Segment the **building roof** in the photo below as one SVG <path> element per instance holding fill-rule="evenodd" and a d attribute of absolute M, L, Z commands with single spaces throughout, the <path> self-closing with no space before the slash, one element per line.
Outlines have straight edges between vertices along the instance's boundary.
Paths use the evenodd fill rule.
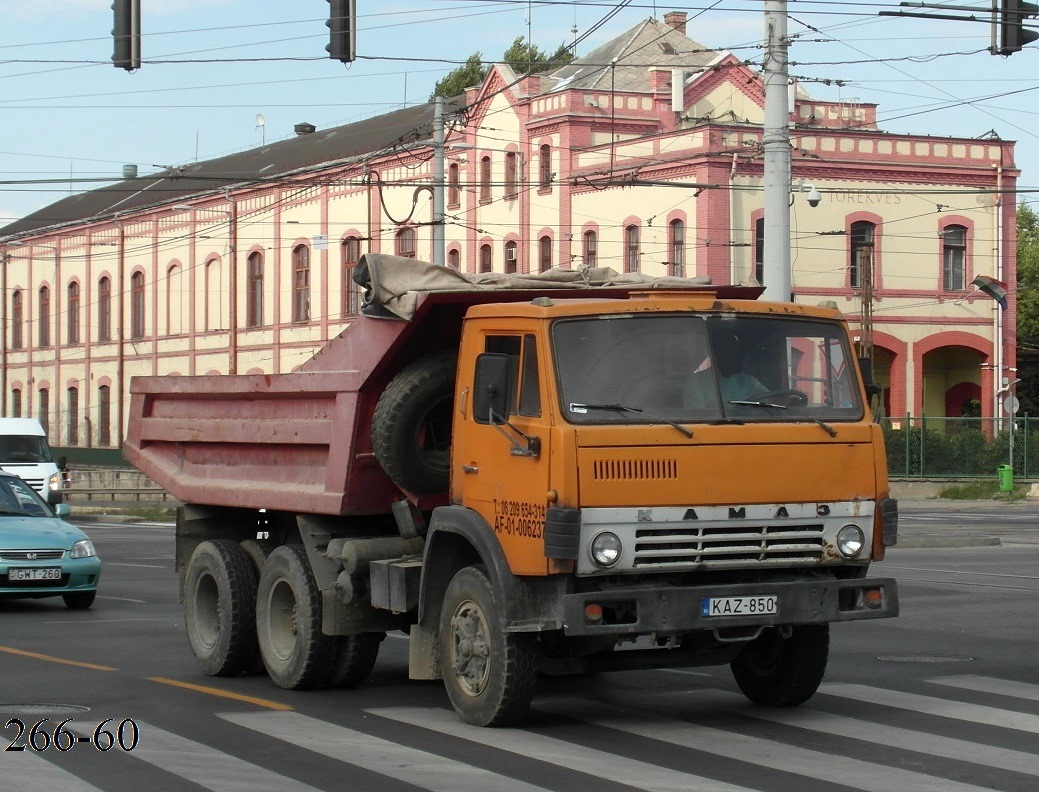
<path fill-rule="evenodd" d="M 651 18 L 549 75 L 547 79 L 557 81 L 551 90 L 576 89 L 651 92 L 649 67 L 668 68 L 682 68 L 690 72 L 709 65 L 718 59 L 719 53 L 701 45 L 670 25 Z"/>
<path fill-rule="evenodd" d="M 18 237 L 51 228 L 97 220 L 158 205 L 186 200 L 240 186 L 276 180 L 309 170 L 357 160 L 398 145 L 432 138 L 434 104 L 424 104 L 399 110 L 351 124 L 298 135 L 292 138 L 226 156 L 169 169 L 160 173 L 125 180 L 59 200 L 0 229 L 0 237 Z M 461 98 L 447 101 L 445 109 L 449 112 L 461 106 Z"/>

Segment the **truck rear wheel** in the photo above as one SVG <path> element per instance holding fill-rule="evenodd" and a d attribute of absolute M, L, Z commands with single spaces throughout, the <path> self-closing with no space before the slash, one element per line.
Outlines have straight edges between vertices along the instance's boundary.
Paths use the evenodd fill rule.
<path fill-rule="evenodd" d="M 205 674 L 215 676 L 237 675 L 252 668 L 257 650 L 255 611 L 257 574 L 250 558 L 238 544 L 229 540 L 217 539 L 200 542 L 190 557 L 185 578 L 185 623 L 190 646 Z"/>
<path fill-rule="evenodd" d="M 783 638 L 778 629 L 769 629 L 748 644 L 730 664 L 736 682 L 746 697 L 755 704 L 776 707 L 795 706 L 803 703 L 813 696 L 824 678 L 828 658 L 829 624 L 794 626 L 789 638 Z"/>
<path fill-rule="evenodd" d="M 320 685 L 325 680 L 335 647 L 335 641 L 321 632 L 321 596 L 309 567 L 304 549 L 297 545 L 282 545 L 273 550 L 266 560 L 259 580 L 256 607 L 256 632 L 263 661 L 269 675 L 275 684 L 286 689 L 309 689 Z"/>
<path fill-rule="evenodd" d="M 443 679 L 450 701 L 463 721 L 480 726 L 505 725 L 516 721 L 526 713 L 533 697 L 537 676 L 536 651 L 530 635 L 505 633 L 501 628 L 500 608 L 483 566 L 471 566 L 462 569 L 454 576 L 446 591 L 441 612 L 439 635 Z"/>
<path fill-rule="evenodd" d="M 335 656 L 328 670 L 325 686 L 333 688 L 342 687 L 352 687 L 362 683 L 368 678 L 376 662 L 381 642 L 385 637 L 385 633 L 373 632 L 339 637 L 336 641 Z"/>
<path fill-rule="evenodd" d="M 392 379 L 379 399 L 373 416 L 371 432 L 374 453 L 379 463 L 397 486 L 417 494 L 446 491 L 449 485 L 451 431 L 456 360 L 455 352 L 448 350 L 427 355 L 404 368 Z"/>

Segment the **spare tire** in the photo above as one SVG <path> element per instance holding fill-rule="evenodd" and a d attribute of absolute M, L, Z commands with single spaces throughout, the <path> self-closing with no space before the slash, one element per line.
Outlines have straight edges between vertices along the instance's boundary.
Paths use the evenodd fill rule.
<path fill-rule="evenodd" d="M 447 491 L 450 477 L 450 451 L 453 410 L 453 395 L 456 367 L 456 353 L 452 350 L 444 350 L 423 357 L 406 366 L 391 380 L 377 403 L 372 422 L 372 442 L 376 459 L 397 486 L 411 493 L 422 494 Z"/>

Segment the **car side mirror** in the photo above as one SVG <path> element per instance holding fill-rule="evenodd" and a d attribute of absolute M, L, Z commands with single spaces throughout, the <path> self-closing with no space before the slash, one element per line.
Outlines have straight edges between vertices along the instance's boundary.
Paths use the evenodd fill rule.
<path fill-rule="evenodd" d="M 474 419 L 479 423 L 500 423 L 508 420 L 511 414 L 511 398 L 515 388 L 513 380 L 513 359 L 509 355 L 498 353 L 482 353 L 476 359 L 474 394 Z"/>
<path fill-rule="evenodd" d="M 72 512 L 71 506 L 65 503 L 60 503 L 55 505 L 54 506 L 54 511 L 57 517 L 64 519 L 70 516 Z"/>

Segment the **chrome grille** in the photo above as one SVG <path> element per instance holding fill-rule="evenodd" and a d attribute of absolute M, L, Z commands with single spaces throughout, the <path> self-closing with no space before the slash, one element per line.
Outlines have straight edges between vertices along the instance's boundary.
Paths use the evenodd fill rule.
<path fill-rule="evenodd" d="M 679 566 L 699 565 L 708 567 L 742 565 L 748 562 L 817 562 L 822 560 L 824 551 L 823 524 L 804 524 L 792 525 L 785 521 L 781 524 L 722 525 L 639 527 L 635 532 L 635 549 L 634 568 L 657 569 Z"/>
<path fill-rule="evenodd" d="M 0 560 L 9 561 L 47 561 L 60 559 L 64 556 L 64 551 L 60 549 L 42 549 L 40 550 L 0 550 Z"/>

